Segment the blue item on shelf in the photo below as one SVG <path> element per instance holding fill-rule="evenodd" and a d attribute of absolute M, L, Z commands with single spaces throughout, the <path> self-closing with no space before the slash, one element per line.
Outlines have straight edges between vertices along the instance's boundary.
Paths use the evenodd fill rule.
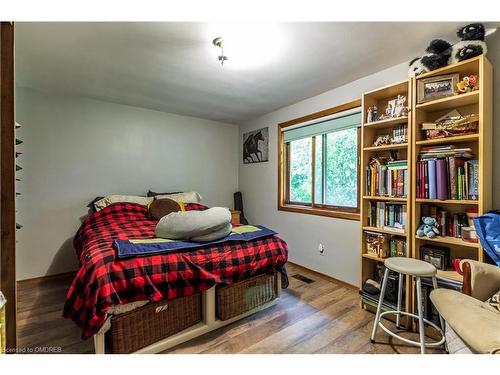
<path fill-rule="evenodd" d="M 500 265 L 500 210 L 493 210 L 481 216 L 474 218 L 474 225 L 482 246 L 486 252 L 499 267 Z"/>

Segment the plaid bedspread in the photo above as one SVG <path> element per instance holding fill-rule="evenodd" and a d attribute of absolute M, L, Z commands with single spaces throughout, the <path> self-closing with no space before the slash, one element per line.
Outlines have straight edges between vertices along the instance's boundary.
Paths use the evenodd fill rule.
<path fill-rule="evenodd" d="M 279 269 L 287 260 L 287 244 L 276 236 L 268 237 L 251 241 L 211 245 L 193 250 L 124 259 L 117 259 L 113 240 L 124 239 L 153 238 L 157 221 L 148 219 L 147 208 L 138 204 L 126 203 L 115 203 L 93 214 L 84 220 L 74 239 L 74 245 L 79 261 L 80 267 L 67 293 L 63 316 L 74 321 L 83 331 L 82 338 L 87 338 L 97 333 L 105 321 L 107 310 L 113 305 L 147 300 L 152 302 L 186 296 L 208 289 L 216 284 L 229 284 L 272 269 Z M 185 210 L 204 209 L 203 205 L 187 204 Z"/>

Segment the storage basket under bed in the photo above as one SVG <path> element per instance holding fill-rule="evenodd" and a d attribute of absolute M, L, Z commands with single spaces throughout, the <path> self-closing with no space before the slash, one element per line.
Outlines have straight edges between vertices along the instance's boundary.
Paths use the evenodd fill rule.
<path fill-rule="evenodd" d="M 221 320 L 227 320 L 261 306 L 277 298 L 278 296 L 278 276 L 276 272 L 263 274 L 229 285 L 216 287 L 216 309 L 217 317 Z"/>
<path fill-rule="evenodd" d="M 182 331 L 200 322 L 202 318 L 201 305 L 201 295 L 199 293 L 186 297 L 182 297 L 167 301 L 161 301 L 148 304 L 129 312 L 111 317 L 111 328 L 106 334 L 107 346 L 111 353 L 130 353 L 170 336 Z"/>

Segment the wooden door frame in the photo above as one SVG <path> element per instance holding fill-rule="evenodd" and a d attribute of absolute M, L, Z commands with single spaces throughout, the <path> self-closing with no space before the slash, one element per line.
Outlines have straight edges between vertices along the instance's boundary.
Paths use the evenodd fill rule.
<path fill-rule="evenodd" d="M 0 165 L 1 169 L 0 178 L 0 268 L 0 289 L 7 299 L 7 303 L 5 307 L 6 329 L 6 344 L 7 352 L 11 352 L 17 347 L 16 324 L 16 274 L 15 251 L 16 247 L 15 196 L 15 144 L 14 67 L 14 24 L 10 22 L 0 22 Z"/>

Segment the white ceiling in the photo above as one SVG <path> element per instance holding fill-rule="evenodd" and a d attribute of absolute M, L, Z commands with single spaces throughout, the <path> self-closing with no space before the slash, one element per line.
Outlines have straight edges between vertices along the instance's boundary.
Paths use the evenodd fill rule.
<path fill-rule="evenodd" d="M 458 23 L 284 23 L 275 25 L 283 39 L 271 47 L 279 52 L 274 60 L 266 62 L 263 52 L 260 66 L 243 69 L 234 69 L 230 60 L 222 68 L 216 60 L 218 50 L 211 44 L 217 25 L 202 23 L 16 23 L 16 77 L 18 85 L 64 94 L 74 94 L 107 101 L 237 124 L 326 91 L 375 72 L 408 60 L 421 54 L 431 39 L 438 37 L 454 41 Z M 255 24 L 241 26 L 251 31 L 264 29 L 264 25 Z"/>

